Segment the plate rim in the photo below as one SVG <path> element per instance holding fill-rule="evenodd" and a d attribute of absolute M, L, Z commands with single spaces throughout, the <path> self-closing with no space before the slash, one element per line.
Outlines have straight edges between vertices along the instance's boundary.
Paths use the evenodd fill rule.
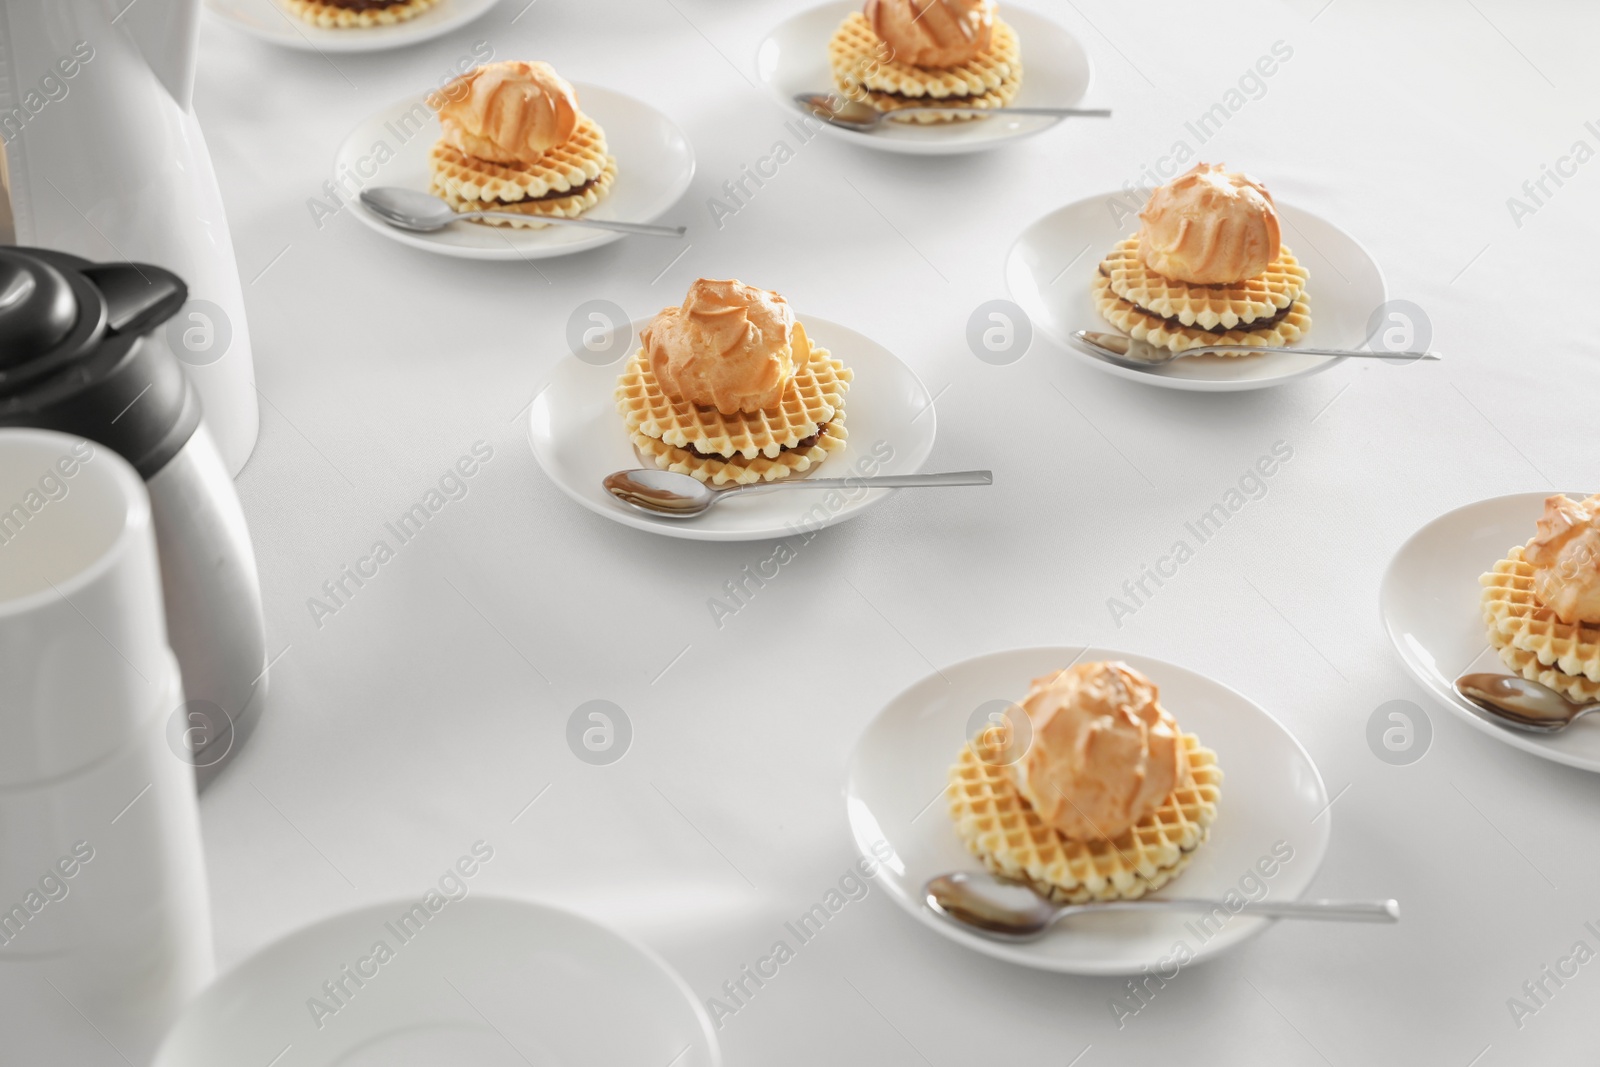
<path fill-rule="evenodd" d="M 1119 366 L 1083 353 L 1063 338 L 1057 337 L 1044 323 L 1038 323 L 1039 332 L 1077 359 L 1114 376 L 1158 387 L 1191 392 L 1242 392 L 1277 387 L 1301 381 L 1348 362 L 1349 357 L 1331 357 L 1292 374 L 1262 379 L 1227 380 L 1168 377 Z M 1002 268 L 1008 296 L 1027 312 L 1012 283 L 1012 272 L 1019 259 L 1019 249 L 1029 234 L 1047 220 L 1090 202 L 1117 197 L 1120 191 L 1112 190 L 1081 197 L 1060 205 L 1035 218 L 1020 230 L 1005 253 Z M 1371 266 L 1378 280 L 1384 303 L 1389 299 L 1389 285 L 1381 264 L 1360 239 L 1332 221 L 1291 200 L 1275 199 L 1276 206 L 1313 219 L 1335 230 L 1358 250 Z M 1030 322 L 1037 317 L 1030 313 Z"/>
<path fill-rule="evenodd" d="M 1299 738 L 1272 713 L 1231 686 L 1197 670 L 1152 655 L 1090 644 L 1076 647 L 1069 645 L 1029 645 L 990 650 L 945 665 L 910 682 L 882 704 L 859 732 L 850 752 L 844 786 L 846 827 L 852 847 L 865 858 L 848 808 L 859 794 L 856 783 L 861 762 L 861 747 L 866 737 L 889 710 L 917 688 L 945 672 L 960 669 L 979 662 L 1014 655 L 1103 652 L 1113 657 L 1127 656 L 1157 664 L 1200 679 L 1219 688 L 1268 721 L 1287 738 L 1311 772 L 1324 807 L 1313 823 L 1325 817 L 1317 834 L 1315 852 L 1303 889 L 1286 899 L 1301 899 L 1318 877 L 1332 841 L 1333 816 L 1325 779 L 1314 759 Z M 1139 974 L 1144 963 L 1104 961 L 1095 964 L 1030 955 L 1029 944 L 1011 945 L 967 933 L 934 916 L 927 907 L 904 900 L 886 886 L 885 892 L 903 912 L 956 943 L 1008 964 L 1054 973 L 1099 977 Z M 1280 920 L 1258 916 L 1259 921 L 1244 928 L 1236 939 L 1219 947 L 1200 946 L 1186 968 L 1223 955 L 1251 941 Z"/>
<path fill-rule="evenodd" d="M 1391 614 L 1392 588 L 1397 581 L 1398 565 L 1401 559 L 1425 533 L 1476 508 L 1505 503 L 1523 497 L 1548 496 L 1560 491 L 1530 490 L 1477 499 L 1442 512 L 1418 526 L 1394 551 L 1385 567 L 1379 586 L 1378 605 L 1380 622 L 1398 660 L 1414 681 L 1440 704 L 1481 732 L 1514 748 L 1546 760 L 1592 773 L 1600 773 L 1600 757 L 1587 757 L 1554 747 L 1563 735 L 1542 735 L 1527 733 L 1503 727 L 1470 708 L 1466 703 L 1438 689 L 1408 654 Z"/>
<path fill-rule="evenodd" d="M 623 944 L 668 980 L 694 1016 L 708 1052 L 711 1067 L 722 1067 L 722 1054 L 716 1031 L 704 1005 L 682 974 L 654 949 L 632 935 L 569 907 L 492 891 L 477 891 L 455 903 L 476 907 L 484 904 L 505 905 L 521 913 L 541 913 L 574 925 L 586 927 Z M 223 987 L 243 982 L 245 971 L 271 954 L 284 952 L 291 943 L 368 915 L 388 915 L 391 908 L 401 909 L 416 902 L 414 897 L 387 897 L 358 906 L 338 911 L 292 929 L 259 946 L 215 978 L 186 1003 L 161 1040 L 151 1060 L 151 1067 L 171 1067 L 169 1045 L 177 1038 L 180 1029 L 193 1016 L 204 1014 L 202 1001 L 228 993 Z"/>
<path fill-rule="evenodd" d="M 792 531 L 763 530 L 750 532 L 709 528 L 665 520 L 655 521 L 620 506 L 610 506 L 583 496 L 552 475 L 541 452 L 535 427 L 536 416 L 557 373 L 571 361 L 584 362 L 570 350 L 551 367 L 549 380 L 530 403 L 526 423 L 526 434 L 536 462 L 544 476 L 569 498 L 591 512 L 634 529 L 679 539 L 722 543 L 782 539 L 793 535 Z M 820 316 L 796 313 L 796 319 L 806 325 L 809 333 L 813 323 L 855 334 L 883 350 L 909 374 L 924 397 L 931 398 L 926 410 L 932 428 L 928 453 L 937 442 L 938 424 L 931 393 L 914 368 L 886 345 L 859 330 Z M 813 531 L 819 531 L 849 520 L 879 505 L 893 494 L 891 489 L 872 491 L 851 509 L 832 516 Z M 642 325 L 648 325 L 655 316 L 644 316 L 629 322 L 636 338 Z M 919 473 L 928 457 L 924 456 L 915 466 L 903 473 Z M 623 356 L 606 366 L 618 366 Z"/>
<path fill-rule="evenodd" d="M 546 249 L 522 247 L 508 242 L 505 248 L 480 248 L 445 244 L 429 239 L 427 234 L 416 234 L 397 229 L 378 218 L 355 197 L 347 201 L 359 221 L 369 228 L 402 245 L 445 257 L 490 262 L 527 262 L 576 255 L 610 245 L 630 235 L 614 231 L 594 230 L 593 237 Z M 599 83 L 573 82 L 581 100 L 586 93 L 615 97 L 652 115 L 677 135 L 687 153 L 687 166 L 674 182 L 675 193 L 660 210 L 646 218 L 632 221 L 650 222 L 661 217 L 682 202 L 698 172 L 698 160 L 693 143 L 680 125 L 660 109 L 626 92 Z M 337 183 L 339 161 L 357 131 L 377 118 L 413 105 L 428 93 L 422 92 L 397 98 L 357 120 L 341 138 L 333 153 L 331 175 Z"/>
<path fill-rule="evenodd" d="M 871 133 L 848 130 L 823 122 L 821 129 L 848 142 L 893 154 L 932 156 L 955 156 L 1000 149 L 1055 129 L 1065 122 L 1064 116 L 1048 120 L 1033 128 L 983 141 L 924 141 L 900 140 L 875 136 Z M 760 54 L 781 28 L 825 9 L 853 10 L 858 6 L 849 0 L 823 0 L 796 12 L 769 27 L 757 42 L 752 56 L 754 72 L 771 99 L 789 115 L 804 115 L 793 102 L 777 90 L 773 82 L 761 76 Z M 1084 87 L 1078 97 L 1064 106 L 1075 106 L 1088 97 L 1095 84 L 1096 66 L 1088 49 L 1079 37 L 1047 15 L 1025 4 L 1008 2 L 1008 9 L 1026 12 L 1028 16 L 1049 24 L 1073 42 L 1082 56 L 1085 75 Z"/>
<path fill-rule="evenodd" d="M 360 54 L 394 50 L 424 43 L 471 24 L 497 6 L 501 0 L 459 0 L 480 5 L 477 10 L 462 12 L 455 18 L 445 18 L 427 25 L 423 32 L 400 35 L 399 39 L 377 40 L 364 35 L 374 30 L 389 31 L 402 29 L 406 23 L 389 26 L 351 28 L 348 33 L 357 35 L 344 44 L 334 37 L 320 43 L 303 37 L 272 36 L 235 17 L 222 8 L 219 0 L 204 0 L 204 6 L 213 16 L 240 33 L 273 46 L 304 53 Z M 265 0 L 278 8 L 286 18 L 294 18 L 293 13 L 283 9 L 277 0 Z M 323 33 L 340 32 L 307 25 L 308 29 Z"/>

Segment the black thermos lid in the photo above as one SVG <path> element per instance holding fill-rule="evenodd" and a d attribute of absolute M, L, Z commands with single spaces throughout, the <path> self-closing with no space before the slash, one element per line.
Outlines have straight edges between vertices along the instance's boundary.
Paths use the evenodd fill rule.
<path fill-rule="evenodd" d="M 123 455 L 146 479 L 161 469 L 188 441 L 201 420 L 198 399 L 179 361 L 165 345 L 139 341 L 175 314 L 187 299 L 187 285 L 173 273 L 154 266 L 131 263 L 98 264 L 67 254 L 38 248 L 0 247 L 0 427 L 45 428 L 88 438 Z"/>

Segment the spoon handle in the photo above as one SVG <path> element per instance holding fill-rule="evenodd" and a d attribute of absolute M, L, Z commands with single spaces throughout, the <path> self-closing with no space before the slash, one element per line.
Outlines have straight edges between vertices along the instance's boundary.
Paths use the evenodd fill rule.
<path fill-rule="evenodd" d="M 1292 918 L 1355 922 L 1392 923 L 1399 921 L 1399 904 L 1391 899 L 1375 901 L 1333 901 L 1329 900 L 1275 901 L 1265 900 L 1248 904 L 1236 914 L 1273 918 Z M 1221 901 L 1186 899 L 1159 900 L 1144 899 L 1131 901 L 1115 901 L 1079 906 L 1082 911 L 1103 910 L 1210 912 L 1218 910 L 1233 915 Z M 1068 907 L 1062 914 L 1071 914 L 1080 909 Z"/>
<path fill-rule="evenodd" d="M 1011 115 L 1031 115 L 1061 117 L 1111 117 L 1111 109 L 1096 109 L 1020 106 L 1006 106 L 998 108 L 985 108 L 928 106 L 922 107 L 900 108 L 883 113 L 892 116 L 923 112 L 935 112 L 946 115 L 953 114 L 984 116 L 1000 114 Z"/>
<path fill-rule="evenodd" d="M 626 222 L 585 217 L 535 216 L 539 221 L 555 225 L 566 225 L 592 228 L 637 235 L 672 237 L 682 237 L 687 228 Z M 480 218 L 497 218 L 527 221 L 531 216 L 509 212 L 482 211 L 461 213 L 457 216 L 462 222 Z"/>
<path fill-rule="evenodd" d="M 872 477 L 816 478 L 774 481 L 732 488 L 723 492 L 755 491 L 764 489 L 851 488 L 886 488 L 988 485 L 993 481 L 992 470 L 975 470 L 926 474 L 891 475 Z"/>
<path fill-rule="evenodd" d="M 1191 351 L 1195 353 L 1225 352 L 1279 353 L 1351 358 L 1367 358 L 1383 360 L 1438 360 L 1442 357 L 1432 351 L 1386 351 L 1352 350 L 1311 347 L 1292 347 L 1233 345 L 1203 346 Z"/>

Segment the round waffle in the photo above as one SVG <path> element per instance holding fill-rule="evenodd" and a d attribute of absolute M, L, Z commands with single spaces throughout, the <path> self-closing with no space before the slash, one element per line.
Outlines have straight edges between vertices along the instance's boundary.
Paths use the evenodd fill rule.
<path fill-rule="evenodd" d="M 802 473 L 825 460 L 829 454 L 843 448 L 847 439 L 845 410 L 839 409 L 813 443 L 807 447 L 782 450 L 776 458 L 759 455 L 750 460 L 736 453 L 729 458 L 700 455 L 687 449 L 674 446 L 637 430 L 631 431 L 630 436 L 637 452 L 659 468 L 687 474 L 714 485 L 745 484 L 775 480 Z"/>
<path fill-rule="evenodd" d="M 1157 810 L 1111 841 L 1082 842 L 1069 839 L 1043 823 L 1019 791 L 1000 759 L 1006 739 L 985 734 L 968 744 L 950 771 L 946 795 L 958 835 L 978 859 L 997 876 L 1027 883 L 1041 894 L 1064 904 L 1138 898 L 1165 885 L 1187 865 L 1195 849 L 1205 841 L 1215 817 L 1222 773 L 1211 751 L 1201 746 L 1194 735 L 1183 735 L 1193 785 L 1178 787 Z"/>
<path fill-rule="evenodd" d="M 1280 246 L 1279 255 L 1260 275 L 1242 282 L 1225 285 L 1194 285 L 1165 277 L 1150 269 L 1139 255 L 1140 237 L 1135 235 L 1120 242 L 1100 265 L 1100 272 L 1110 278 L 1110 290 L 1120 298 L 1162 319 L 1177 319 L 1182 325 L 1232 329 L 1271 317 L 1303 296 L 1308 273 L 1285 246 Z"/>
<path fill-rule="evenodd" d="M 602 129 L 587 115 L 580 114 L 577 127 L 567 141 L 549 150 L 535 162 L 519 164 L 499 164 L 468 156 L 441 140 L 433 148 L 429 158 L 433 185 L 438 193 L 460 201 L 491 201 L 512 202 L 537 199 L 553 193 L 567 193 L 600 178 L 608 165 L 613 165 Z"/>
<path fill-rule="evenodd" d="M 537 220 L 541 217 L 576 217 L 593 207 L 609 193 L 616 178 L 615 160 L 608 156 L 605 165 L 599 176 L 566 195 L 547 195 L 541 198 L 513 201 L 464 199 L 455 192 L 441 185 L 436 178 L 430 188 L 433 194 L 446 201 L 456 213 L 475 211 L 506 212 L 528 216 L 524 219 L 487 218 L 473 221 L 516 228 L 542 228 L 549 224 Z"/>
<path fill-rule="evenodd" d="M 383 7 L 366 10 L 355 10 L 316 0 L 283 0 L 289 10 L 302 19 L 321 28 L 363 28 L 395 24 L 411 19 L 436 4 L 437 0 L 406 0 Z"/>
<path fill-rule="evenodd" d="M 824 347 L 812 346 L 802 324 L 795 323 L 792 340 L 794 373 L 777 408 L 753 413 L 722 414 L 715 409 L 669 398 L 655 377 L 642 346 L 628 361 L 614 391 L 615 404 L 630 431 L 684 451 L 692 447 L 701 453 L 719 455 L 728 461 L 779 460 L 803 441 L 818 434 L 818 427 L 830 424 L 841 411 L 852 373 Z M 768 478 L 784 476 L 773 472 Z"/>
<path fill-rule="evenodd" d="M 1483 614 L 1492 646 L 1499 650 L 1502 660 L 1516 673 L 1554 689 L 1579 702 L 1600 701 L 1600 626 L 1586 623 L 1566 624 L 1540 602 L 1533 591 L 1533 567 L 1524 559 L 1524 546 L 1513 546 L 1506 558 L 1497 562 L 1492 571 L 1481 576 Z"/>
<path fill-rule="evenodd" d="M 1198 325 L 1186 326 L 1155 315 L 1116 295 L 1111 289 L 1111 279 L 1097 271 L 1092 282 L 1092 291 L 1097 310 L 1112 326 L 1133 337 L 1178 353 L 1199 346 L 1227 344 L 1232 345 L 1287 346 L 1300 339 L 1311 326 L 1308 301 L 1303 291 L 1284 311 L 1282 317 L 1268 324 L 1259 324 L 1255 327 L 1207 329 Z M 1218 353 L 1224 356 L 1242 356 L 1250 353 Z"/>
<path fill-rule="evenodd" d="M 970 61 L 946 68 L 922 68 L 888 58 L 888 50 L 861 12 L 852 12 L 836 31 L 829 44 L 829 56 L 836 86 L 845 96 L 866 102 L 881 111 L 941 105 L 990 109 L 1003 107 L 1015 99 L 1023 73 L 1018 42 L 1012 27 L 996 19 L 990 48 Z M 970 117 L 933 114 L 906 116 L 918 123 L 946 122 Z"/>

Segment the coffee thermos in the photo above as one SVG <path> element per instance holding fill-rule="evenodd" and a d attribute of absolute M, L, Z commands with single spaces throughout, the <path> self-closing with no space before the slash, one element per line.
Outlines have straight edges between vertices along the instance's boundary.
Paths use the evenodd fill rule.
<path fill-rule="evenodd" d="M 168 721 L 183 699 L 178 667 L 165 630 L 150 493 L 135 468 L 109 448 L 80 436 L 34 429 L 0 429 L 0 1063 L 108 1067 L 145 1063 L 182 1007 L 213 975 L 211 928 L 193 769 L 169 737 Z M 13 276 L 0 299 L 27 303 Z M 76 379 L 61 382 L 69 394 Z"/>
<path fill-rule="evenodd" d="M 78 436 L 123 457 L 146 483 L 159 559 L 167 634 L 182 671 L 184 699 L 173 702 L 169 727 L 184 738 L 201 782 L 208 780 L 254 724 L 265 692 L 267 663 L 259 586 L 248 533 L 232 481 L 201 418 L 199 398 L 159 329 L 182 307 L 188 294 L 184 282 L 171 272 L 143 263 L 96 263 L 44 248 L 0 247 L 0 427 L 42 428 Z"/>

